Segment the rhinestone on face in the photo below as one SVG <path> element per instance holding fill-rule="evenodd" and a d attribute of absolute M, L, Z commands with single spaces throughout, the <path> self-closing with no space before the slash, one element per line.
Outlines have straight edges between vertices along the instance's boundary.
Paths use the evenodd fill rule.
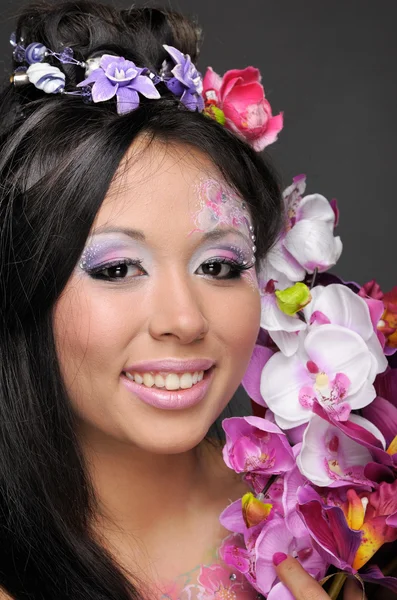
<path fill-rule="evenodd" d="M 250 224 L 249 228 L 252 233 L 254 231 L 254 227 L 251 225 Z"/>
<path fill-rule="evenodd" d="M 252 249 L 253 253 L 255 253 L 257 249 L 258 248 L 254 245 L 253 247 L 252 245 Z"/>
<path fill-rule="evenodd" d="M 229 577 L 229 578 L 231 581 L 235 581 L 237 579 L 237 575 L 235 573 L 231 573 Z"/>

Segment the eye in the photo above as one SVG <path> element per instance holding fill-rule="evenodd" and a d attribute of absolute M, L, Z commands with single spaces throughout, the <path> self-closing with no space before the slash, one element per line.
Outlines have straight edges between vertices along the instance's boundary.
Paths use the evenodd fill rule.
<path fill-rule="evenodd" d="M 140 261 L 133 261 L 128 259 L 126 260 L 120 260 L 95 267 L 87 271 L 91 278 L 109 281 L 116 281 L 139 277 L 146 274 L 146 271 L 143 269 Z"/>
<path fill-rule="evenodd" d="M 205 262 L 197 269 L 196 274 L 202 275 L 220 280 L 227 279 L 239 278 L 242 271 L 250 267 L 250 265 L 244 265 L 241 263 L 229 259 L 221 258 L 214 258 Z"/>

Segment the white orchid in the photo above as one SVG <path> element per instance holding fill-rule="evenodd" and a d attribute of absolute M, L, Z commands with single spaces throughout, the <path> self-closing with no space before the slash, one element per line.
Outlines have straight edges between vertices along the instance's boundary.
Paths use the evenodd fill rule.
<path fill-rule="evenodd" d="M 268 255 L 264 265 L 262 277 L 266 284 L 270 278 L 278 282 L 278 289 L 283 289 L 293 282 L 302 281 L 308 273 L 313 273 L 316 269 L 322 273 L 335 265 L 339 258 L 342 250 L 342 243 L 339 237 L 334 237 L 334 228 L 337 222 L 337 212 L 323 195 L 317 194 L 302 197 L 306 187 L 306 176 L 299 176 L 294 178 L 293 184 L 286 189 L 283 195 L 287 220 L 285 229 L 282 233 L 278 241 Z"/>
<path fill-rule="evenodd" d="M 366 343 L 358 333 L 339 325 L 326 324 L 313 328 L 307 333 L 299 334 L 299 348 L 293 356 L 286 356 L 281 352 L 275 353 L 269 360 L 262 371 L 261 382 L 261 394 L 267 405 L 274 414 L 276 422 L 282 429 L 289 429 L 309 421 L 312 415 L 312 405 L 317 402 L 336 419 L 344 420 L 348 418 L 351 410 L 365 407 L 375 398 L 376 394 L 373 384 L 374 377 L 372 355 Z"/>

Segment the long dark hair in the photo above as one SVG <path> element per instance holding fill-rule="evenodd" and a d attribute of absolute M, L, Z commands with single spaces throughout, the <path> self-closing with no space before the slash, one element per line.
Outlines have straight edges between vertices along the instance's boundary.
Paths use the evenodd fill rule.
<path fill-rule="evenodd" d="M 95 513 L 96 501 L 76 436 L 73 415 L 59 370 L 52 328 L 53 308 L 79 258 L 96 215 L 124 154 L 138 136 L 187 145 L 203 151 L 249 204 L 256 226 L 258 257 L 264 257 L 280 227 L 281 207 L 278 182 L 264 160 L 240 139 L 204 115 L 188 111 L 163 88 L 161 100 L 143 101 L 137 110 L 119 117 L 112 102 L 90 105 L 72 96 L 43 94 L 32 86 L 17 89 L 9 84 L 0 97 L 0 477 L 0 585 L 17 600 L 130 600 L 141 595 L 90 532 L 90 522 Z M 17 24 L 17 37 L 23 36 L 25 44 L 39 41 L 56 52 L 69 45 L 80 60 L 104 51 L 122 56 L 158 71 L 166 56 L 161 44 L 168 43 L 197 59 L 198 29 L 178 14 L 147 8 L 122 11 L 86 0 L 51 4 L 34 4 L 26 7 Z M 67 80 L 74 84 L 85 78 L 80 67 L 65 65 Z"/>

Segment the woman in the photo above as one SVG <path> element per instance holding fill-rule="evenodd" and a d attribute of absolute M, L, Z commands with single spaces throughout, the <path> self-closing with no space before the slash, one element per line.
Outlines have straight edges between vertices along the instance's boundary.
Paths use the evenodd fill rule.
<path fill-rule="evenodd" d="M 260 302 L 255 270 L 276 237 L 281 221 L 281 203 L 276 179 L 262 158 L 238 137 L 185 103 L 155 75 L 167 69 L 174 48 L 196 60 L 198 31 L 180 15 L 147 9 L 121 11 L 93 2 L 81 1 L 28 6 L 18 21 L 15 42 L 15 75 L 1 97 L 1 333 L 0 420 L 1 424 L 0 563 L 3 598 L 121 600 L 135 598 L 256 598 L 256 592 L 221 562 L 216 552 L 227 533 L 217 521 L 221 509 L 244 492 L 244 484 L 221 462 L 220 443 L 207 433 L 237 389 L 246 368 L 259 330 Z M 140 68 L 141 88 L 128 98 L 119 90 L 111 100 L 87 98 L 103 55 L 128 59 Z M 278 573 L 298 599 L 328 598 L 324 590 L 289 557 L 278 565 Z M 52 49 L 46 63 L 52 70 L 26 81 L 27 47 L 31 50 Z M 110 80 L 114 86 L 126 73 L 117 67 Z M 72 47 L 74 59 L 59 53 Z M 124 105 L 135 102 L 133 111 Z"/>

